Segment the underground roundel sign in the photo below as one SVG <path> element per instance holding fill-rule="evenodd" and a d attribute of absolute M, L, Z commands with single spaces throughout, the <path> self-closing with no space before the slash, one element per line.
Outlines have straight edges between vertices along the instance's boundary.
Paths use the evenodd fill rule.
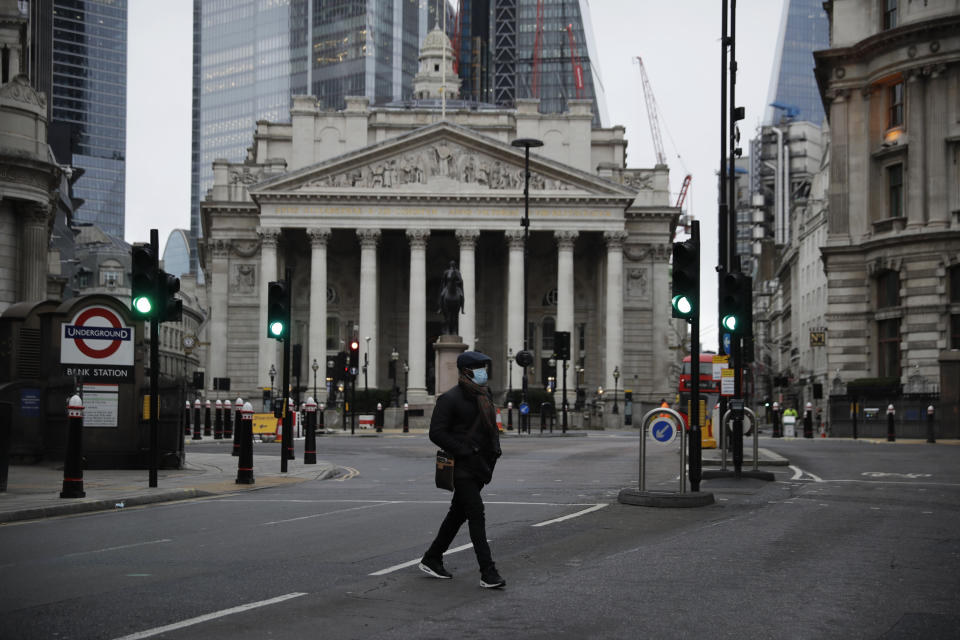
<path fill-rule="evenodd" d="M 79 310 L 72 320 L 62 324 L 61 347 L 61 364 L 130 366 L 134 363 L 134 327 L 126 326 L 116 311 L 103 306 L 91 306 Z"/>

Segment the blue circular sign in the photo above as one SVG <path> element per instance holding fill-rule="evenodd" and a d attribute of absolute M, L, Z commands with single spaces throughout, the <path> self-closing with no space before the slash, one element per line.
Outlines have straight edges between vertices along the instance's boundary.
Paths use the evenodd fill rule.
<path fill-rule="evenodd" d="M 650 434 L 654 441 L 660 444 L 670 444 L 676 437 L 678 432 L 673 422 L 663 419 L 659 419 L 650 426 Z"/>
<path fill-rule="evenodd" d="M 519 412 L 520 414 L 525 415 L 529 414 L 530 409 L 528 404 L 526 402 L 522 402 L 519 406 Z"/>
<path fill-rule="evenodd" d="M 731 333 L 723 333 L 723 348 L 726 355 L 731 355 Z"/>

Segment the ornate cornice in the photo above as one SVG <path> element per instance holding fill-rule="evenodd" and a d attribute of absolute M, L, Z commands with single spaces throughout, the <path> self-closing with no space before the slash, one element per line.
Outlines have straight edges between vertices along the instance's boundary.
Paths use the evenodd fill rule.
<path fill-rule="evenodd" d="M 514 228 L 505 230 L 504 234 L 509 244 L 510 249 L 522 249 L 524 245 L 524 240 L 525 236 L 523 230 Z"/>
<path fill-rule="evenodd" d="M 322 227 L 320 228 L 308 228 L 307 233 L 312 247 L 326 246 L 327 243 L 331 234 L 331 229 L 327 227 Z"/>
<path fill-rule="evenodd" d="M 455 234 L 461 247 L 465 245 L 475 246 L 480 234 L 480 229 L 456 229 Z"/>
<path fill-rule="evenodd" d="M 608 250 L 622 250 L 624 241 L 626 240 L 629 234 L 623 230 L 618 230 L 614 231 L 604 231 L 604 239 L 607 244 Z"/>
<path fill-rule="evenodd" d="M 580 232 L 573 230 L 560 230 L 554 232 L 554 237 L 560 250 L 572 250 L 575 242 Z"/>
<path fill-rule="evenodd" d="M 360 228 L 355 230 L 360 241 L 361 247 L 365 249 L 376 248 L 381 236 L 381 230 L 377 228 Z"/>
<path fill-rule="evenodd" d="M 259 227 L 257 231 L 261 244 L 261 248 L 271 248 L 276 249 L 281 231 L 279 228 L 267 227 Z"/>

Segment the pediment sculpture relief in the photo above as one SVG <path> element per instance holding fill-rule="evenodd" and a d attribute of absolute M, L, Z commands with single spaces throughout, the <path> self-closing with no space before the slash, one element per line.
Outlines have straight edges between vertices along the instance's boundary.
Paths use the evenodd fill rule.
<path fill-rule="evenodd" d="M 368 188 L 401 188 L 407 185 L 425 185 L 435 181 L 444 180 L 476 185 L 493 190 L 518 190 L 523 188 L 524 177 L 522 168 L 492 157 L 480 155 L 460 145 L 448 142 L 440 142 L 427 147 L 411 151 L 389 159 L 376 161 L 368 165 L 318 177 L 304 184 L 308 188 L 345 187 Z M 568 190 L 573 188 L 564 182 L 531 172 L 530 190 Z"/>

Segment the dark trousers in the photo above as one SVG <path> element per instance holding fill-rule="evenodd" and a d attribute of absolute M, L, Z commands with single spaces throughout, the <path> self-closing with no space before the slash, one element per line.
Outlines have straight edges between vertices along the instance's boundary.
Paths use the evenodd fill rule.
<path fill-rule="evenodd" d="M 424 556 L 433 559 L 442 559 L 442 554 L 448 550 L 463 523 L 467 520 L 470 535 L 481 571 L 494 566 L 489 546 L 486 540 L 484 506 L 480 493 L 483 485 L 480 481 L 470 478 L 454 478 L 454 493 L 449 510 L 441 526 L 435 539 Z"/>

